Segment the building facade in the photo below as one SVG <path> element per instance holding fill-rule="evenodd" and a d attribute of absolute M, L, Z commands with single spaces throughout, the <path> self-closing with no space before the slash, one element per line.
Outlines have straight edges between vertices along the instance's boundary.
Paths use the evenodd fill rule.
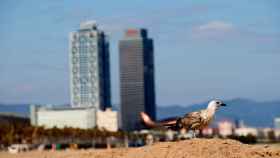
<path fill-rule="evenodd" d="M 31 124 L 35 126 L 43 126 L 46 128 L 51 128 L 55 127 L 59 128 L 70 127 L 85 129 L 93 128 L 96 127 L 96 109 L 93 107 L 85 107 L 71 108 L 73 107 L 65 108 L 56 108 L 44 106 L 36 105 L 32 105 L 31 108 Z"/>
<path fill-rule="evenodd" d="M 119 128 L 118 123 L 118 115 L 117 111 L 112 111 L 109 107 L 105 111 L 101 110 L 98 110 L 94 107 L 49 107 L 45 105 L 31 105 L 30 112 L 31 125 L 36 126 L 43 126 L 46 128 L 51 128 L 55 127 L 59 128 L 70 127 L 86 129 L 97 127 L 100 129 L 104 129 L 110 131 L 118 131 Z"/>
<path fill-rule="evenodd" d="M 230 121 L 225 120 L 223 121 L 218 122 L 218 126 L 219 134 L 220 136 L 225 137 L 232 135 L 233 135 L 234 130 L 235 126 L 234 128 L 234 123 Z"/>
<path fill-rule="evenodd" d="M 96 123 L 97 127 L 102 129 L 103 128 L 110 131 L 118 131 L 118 116 L 117 112 L 112 110 L 113 109 L 108 108 L 104 111 L 98 110 L 96 114 L 97 118 L 97 119 Z"/>
<path fill-rule="evenodd" d="M 257 136 L 258 134 L 258 130 L 256 128 L 248 127 L 243 127 L 239 128 L 236 128 L 234 132 L 235 135 L 240 136 L 246 136 L 250 135 Z"/>
<path fill-rule="evenodd" d="M 105 110 L 106 108 L 111 106 L 110 81 L 109 48 L 109 43 L 106 36 L 104 32 L 98 29 L 96 23 L 93 21 L 82 22 L 79 30 L 70 34 L 70 79 L 71 101 L 71 106 L 76 107 L 90 107 L 92 106 L 98 109 Z"/>
<path fill-rule="evenodd" d="M 118 113 L 111 110 L 110 82 L 109 57 L 109 44 L 106 36 L 104 32 L 98 29 L 96 23 L 93 21 L 82 22 L 79 30 L 70 34 L 70 74 L 71 106 L 64 107 L 58 106 L 54 107 L 45 105 L 31 105 L 30 112 L 31 124 L 35 126 L 43 126 L 47 128 L 57 127 L 59 128 L 68 127 L 72 127 L 85 129 L 97 127 L 103 129 L 103 128 L 110 131 L 118 131 Z"/>
<path fill-rule="evenodd" d="M 156 119 L 155 93 L 154 70 L 154 60 L 153 41 L 150 37 L 149 39 L 148 36 L 147 30 L 143 29 L 128 29 L 125 33 L 124 38 L 119 42 L 120 64 L 120 79 L 121 119 L 121 123 L 122 129 L 127 130 L 132 130 L 141 129 L 141 126 L 139 114 L 142 111 L 146 112 L 152 119 Z"/>
<path fill-rule="evenodd" d="M 276 129 L 280 129 L 280 117 L 276 118 L 274 120 L 274 128 Z"/>

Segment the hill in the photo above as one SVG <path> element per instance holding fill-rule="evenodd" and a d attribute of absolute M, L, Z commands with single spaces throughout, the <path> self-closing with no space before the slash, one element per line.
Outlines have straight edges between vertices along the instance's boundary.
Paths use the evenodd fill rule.
<path fill-rule="evenodd" d="M 0 102 L 0 114 L 2 113 L 7 114 L 16 115 L 24 117 L 29 117 L 29 105 L 27 104 L 1 104 Z"/>
<path fill-rule="evenodd" d="M 216 118 L 216 120 L 221 120 L 225 119 L 234 121 L 237 120 L 243 120 L 247 125 L 259 127 L 273 127 L 273 119 L 276 117 L 280 117 L 280 101 L 262 102 L 257 102 L 250 100 L 237 98 L 239 99 L 228 100 L 224 102 L 228 105 L 228 106 L 220 108 L 217 113 Z M 201 109 L 206 108 L 208 103 L 206 101 L 205 103 L 192 105 L 190 106 L 181 106 L 177 105 L 173 106 L 159 106 L 157 109 L 157 114 L 159 119 L 167 117 L 170 117 L 178 115 L 184 115 L 184 114 L 189 112 L 194 111 Z"/>
<path fill-rule="evenodd" d="M 0 152 L 0 157 L 11 158 L 15 157 L 28 158 L 39 158 L 44 157 L 59 158 L 63 157 L 80 158 L 93 158 L 97 157 L 102 158 L 161 158 L 258 158 L 262 157 L 271 158 L 280 158 L 280 149 L 276 147 L 265 145 L 257 145 L 245 145 L 233 140 L 213 139 L 193 139 L 189 140 L 175 142 L 163 142 L 157 143 L 153 145 L 136 148 L 126 148 L 104 149 L 75 150 L 53 151 L 52 152 L 46 151 L 33 151 L 22 153 L 17 154 L 16 156 L 5 152 Z"/>

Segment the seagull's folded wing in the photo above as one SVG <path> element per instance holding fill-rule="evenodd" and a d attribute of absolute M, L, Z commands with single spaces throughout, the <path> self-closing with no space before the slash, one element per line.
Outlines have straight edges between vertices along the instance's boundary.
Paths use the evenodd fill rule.
<path fill-rule="evenodd" d="M 187 114 L 180 120 L 179 124 L 181 124 L 178 126 L 182 126 L 187 129 L 195 129 L 199 126 L 201 125 L 202 119 L 201 115 L 201 111 L 197 112 L 192 112 Z"/>

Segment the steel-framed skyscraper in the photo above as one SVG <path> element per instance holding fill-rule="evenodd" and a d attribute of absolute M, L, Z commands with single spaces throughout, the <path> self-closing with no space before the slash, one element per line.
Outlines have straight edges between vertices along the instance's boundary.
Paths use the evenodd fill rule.
<path fill-rule="evenodd" d="M 120 73 L 121 103 L 121 121 L 122 129 L 127 130 L 134 130 L 142 128 L 140 121 L 139 113 L 143 111 L 150 115 L 154 120 L 156 117 L 155 92 L 154 71 L 154 63 L 153 40 L 149 38 L 148 39 L 147 30 L 143 29 L 128 29 L 125 33 L 125 37 L 119 42 L 120 64 Z"/>
<path fill-rule="evenodd" d="M 71 103 L 72 107 L 95 107 L 98 109 L 105 110 L 106 108 L 111 106 L 110 81 L 109 54 L 109 43 L 104 32 L 98 29 L 96 23 L 93 21 L 82 22 L 79 30 L 70 34 L 70 81 L 71 99 Z"/>

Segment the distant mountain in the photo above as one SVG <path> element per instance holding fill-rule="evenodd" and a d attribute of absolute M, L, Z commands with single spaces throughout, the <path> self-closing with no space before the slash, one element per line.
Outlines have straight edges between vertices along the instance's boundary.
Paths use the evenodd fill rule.
<path fill-rule="evenodd" d="M 225 101 L 228 106 L 220 108 L 217 113 L 216 118 L 216 120 L 225 120 L 223 119 L 235 121 L 236 120 L 242 120 L 244 121 L 246 125 L 258 127 L 273 127 L 273 121 L 275 117 L 280 117 L 280 101 L 262 102 L 256 102 L 251 100 L 239 98 Z M 181 106 L 177 105 L 173 106 L 158 106 L 157 109 L 157 114 L 159 119 L 167 117 L 177 116 L 184 115 L 184 114 L 189 112 L 194 111 L 201 109 L 206 108 L 206 107 L 208 103 L 206 101 L 205 103 L 192 105 L 190 106 Z"/>
<path fill-rule="evenodd" d="M 28 117 L 29 117 L 30 111 L 30 104 L 1 104 L 0 102 L 0 114 L 5 114 L 5 115 L 9 114 L 17 116 Z M 67 107 L 70 105 L 66 105 L 67 104 L 63 105 L 56 105 L 53 107 Z"/>
<path fill-rule="evenodd" d="M 0 102 L 0 113 L 15 115 L 17 115 L 25 117 L 29 117 L 29 105 L 27 104 L 1 104 Z"/>
<path fill-rule="evenodd" d="M 216 116 L 216 120 L 224 120 L 224 119 L 233 121 L 238 120 L 243 120 L 246 124 L 250 126 L 261 127 L 273 127 L 273 119 L 276 117 L 280 117 L 280 101 L 262 102 L 256 102 L 252 100 L 237 98 L 238 99 L 226 100 L 225 102 L 228 106 L 219 109 Z M 168 117 L 184 115 L 184 114 L 189 112 L 194 111 L 201 109 L 206 108 L 208 103 L 204 101 L 204 103 L 187 106 L 176 105 L 162 106 L 157 106 L 157 115 L 159 119 Z M 9 113 L 27 117 L 29 116 L 29 104 L 18 104 L 12 105 L 0 104 L 0 113 Z M 119 108 L 113 105 L 113 109 L 119 109 Z"/>

